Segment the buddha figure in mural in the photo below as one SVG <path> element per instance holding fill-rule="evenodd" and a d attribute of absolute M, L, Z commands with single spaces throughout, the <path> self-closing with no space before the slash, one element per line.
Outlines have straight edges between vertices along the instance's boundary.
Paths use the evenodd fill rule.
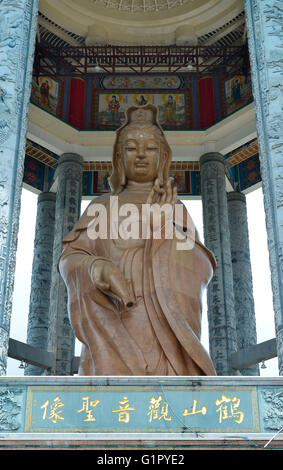
<path fill-rule="evenodd" d="M 216 266 L 214 255 L 200 242 L 194 225 L 184 205 L 177 198 L 176 188 L 172 187 L 169 171 L 172 153 L 158 120 L 156 107 L 150 104 L 142 106 L 131 106 L 126 112 L 126 121 L 117 131 L 113 150 L 112 171 L 109 181 L 111 192 L 93 199 L 84 213 L 63 242 L 63 251 L 58 263 L 58 268 L 67 287 L 70 322 L 75 334 L 82 344 L 79 375 L 120 376 L 182 376 L 215 375 L 215 370 L 208 354 L 200 342 L 202 303 L 202 294 L 212 277 Z"/>

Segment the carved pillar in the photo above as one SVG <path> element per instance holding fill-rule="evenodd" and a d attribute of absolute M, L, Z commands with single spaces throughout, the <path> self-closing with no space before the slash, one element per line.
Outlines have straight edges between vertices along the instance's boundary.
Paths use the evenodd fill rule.
<path fill-rule="evenodd" d="M 47 350 L 49 317 L 49 311 L 50 291 L 52 264 L 54 236 L 55 214 L 56 194 L 49 192 L 44 192 L 39 195 L 38 200 L 33 262 L 30 300 L 28 324 L 27 343 L 38 348 Z M 28 365 L 25 369 L 25 375 L 42 375 L 44 370 L 36 366 Z"/>
<path fill-rule="evenodd" d="M 58 182 L 56 198 L 55 231 L 53 253 L 53 263 L 51 287 L 50 300 L 50 320 L 48 338 L 48 350 L 54 352 L 56 360 L 52 372 L 53 375 L 71 375 L 71 366 L 74 353 L 75 338 L 69 321 L 67 307 L 67 293 L 65 285 L 60 275 L 57 270 L 57 263 L 62 251 L 62 240 L 72 229 L 75 223 L 79 219 L 82 190 L 82 172 L 83 158 L 76 154 L 69 153 L 61 155 L 57 170 L 57 180 Z"/>
<path fill-rule="evenodd" d="M 282 0 L 245 0 L 245 7 L 253 90 L 255 108 L 262 182 L 266 220 L 272 283 L 278 358 L 279 374 L 283 376 L 283 229 L 283 163 L 282 156 L 283 144 L 282 137 L 283 133 L 282 110 L 283 106 L 282 83 L 283 64 L 282 59 L 282 40 L 283 6 Z"/>
<path fill-rule="evenodd" d="M 238 349 L 246 349 L 253 345 L 257 344 L 255 310 L 254 306 L 252 274 L 250 258 L 248 225 L 246 203 L 246 198 L 244 194 L 239 192 L 231 192 L 227 194 L 229 221 L 231 250 L 233 274 L 233 283 L 235 303 L 235 309 L 237 328 L 237 339 Z M 258 364 L 240 370 L 242 375 L 260 375 Z"/>
<path fill-rule="evenodd" d="M 211 152 L 203 155 L 200 159 L 201 183 L 201 187 L 203 210 L 204 236 L 206 245 L 215 255 L 217 263 L 217 270 L 208 288 L 207 296 L 208 302 L 208 311 L 209 333 L 210 352 L 216 371 L 218 375 L 239 375 L 231 367 L 230 355 L 237 350 L 237 344 L 236 323 L 234 305 L 233 278 L 231 256 L 227 199 L 225 185 L 225 161 L 222 155 L 218 153 Z"/>
<path fill-rule="evenodd" d="M 25 151 L 26 134 L 30 93 L 38 7 L 38 0 L 18 0 L 14 2 L 0 2 L 0 139 L 0 375 L 6 375 L 7 355 L 11 316 L 18 229 Z"/>

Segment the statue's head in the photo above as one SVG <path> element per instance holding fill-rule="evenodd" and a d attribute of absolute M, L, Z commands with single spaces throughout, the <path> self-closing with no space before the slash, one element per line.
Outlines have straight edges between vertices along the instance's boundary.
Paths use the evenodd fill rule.
<path fill-rule="evenodd" d="M 127 185 L 127 181 L 132 180 L 140 183 L 154 181 L 158 176 L 160 187 L 167 182 L 168 178 L 172 155 L 171 151 L 157 117 L 157 108 L 149 103 L 143 106 L 132 106 L 127 109 L 126 114 L 126 122 L 116 131 L 116 140 L 114 144 L 112 164 L 113 166 L 112 173 L 109 179 L 109 183 L 114 193 L 118 193 Z"/>

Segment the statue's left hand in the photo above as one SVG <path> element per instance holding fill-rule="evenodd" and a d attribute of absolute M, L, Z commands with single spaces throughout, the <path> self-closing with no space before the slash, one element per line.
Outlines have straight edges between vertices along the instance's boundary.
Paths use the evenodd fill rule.
<path fill-rule="evenodd" d="M 130 308 L 134 303 L 133 299 L 131 297 L 126 280 L 120 270 L 110 261 L 98 260 L 93 263 L 92 270 L 92 277 L 94 282 L 96 286 L 100 289 L 107 295 L 117 298 L 126 308 Z"/>

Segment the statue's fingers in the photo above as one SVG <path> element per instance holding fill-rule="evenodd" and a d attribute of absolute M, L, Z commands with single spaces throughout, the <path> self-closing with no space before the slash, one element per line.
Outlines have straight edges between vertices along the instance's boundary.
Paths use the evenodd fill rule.
<path fill-rule="evenodd" d="M 159 192 L 160 188 L 159 180 L 157 177 L 154 181 L 154 183 L 153 187 L 155 191 Z"/>
<path fill-rule="evenodd" d="M 116 272 L 115 275 L 113 272 L 110 276 L 110 283 L 111 289 L 113 292 L 115 294 L 120 298 L 125 305 L 129 307 L 133 305 L 133 300 L 130 295 L 126 282 L 122 275 L 122 274 Z"/>
<path fill-rule="evenodd" d="M 171 181 L 172 180 L 168 179 L 166 185 L 166 201 L 167 203 L 171 203 L 172 199 L 172 190 Z"/>
<path fill-rule="evenodd" d="M 167 195 L 166 191 L 164 191 L 160 198 L 160 203 L 163 203 L 161 204 L 165 203 L 166 199 L 167 199 Z"/>
<path fill-rule="evenodd" d="M 106 282 L 102 281 L 96 281 L 95 279 L 95 286 L 104 291 L 109 291 L 110 289 L 110 284 Z"/>
<path fill-rule="evenodd" d="M 103 290 L 109 290 L 110 287 L 108 283 L 103 280 L 103 270 L 104 266 L 98 261 L 93 264 L 91 270 L 91 276 L 95 286 Z"/>
<path fill-rule="evenodd" d="M 153 188 L 155 191 L 156 192 L 160 194 L 163 194 L 165 192 L 164 188 L 161 188 L 160 185 L 158 177 L 157 179 L 156 177 Z"/>

